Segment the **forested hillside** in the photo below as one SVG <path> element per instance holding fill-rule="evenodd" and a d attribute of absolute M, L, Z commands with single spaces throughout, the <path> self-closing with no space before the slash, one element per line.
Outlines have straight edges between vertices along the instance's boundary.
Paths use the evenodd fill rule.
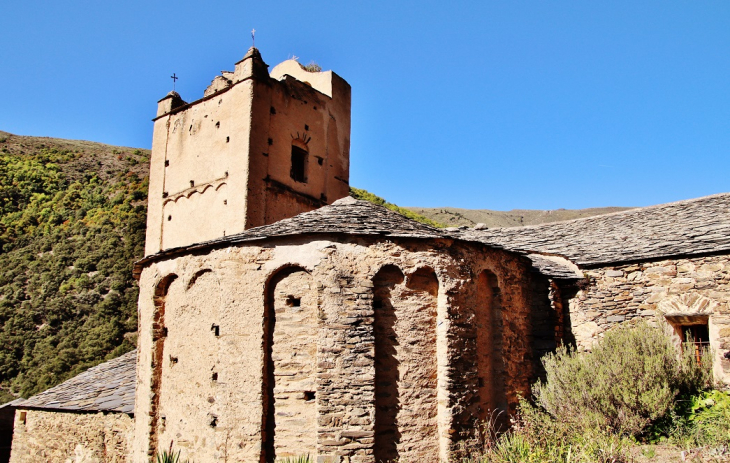
<path fill-rule="evenodd" d="M 137 288 L 132 278 L 132 263 L 143 254 L 147 191 L 148 151 L 92 143 L 18 136 L 0 132 L 0 327 L 0 384 L 3 401 L 12 398 L 10 392 L 26 397 L 58 383 L 96 364 L 130 350 L 135 345 Z"/>

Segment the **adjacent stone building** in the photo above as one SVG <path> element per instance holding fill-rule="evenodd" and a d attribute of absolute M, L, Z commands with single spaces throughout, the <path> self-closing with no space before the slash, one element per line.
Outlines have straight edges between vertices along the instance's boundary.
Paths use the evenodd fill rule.
<path fill-rule="evenodd" d="M 128 460 L 133 425 L 134 395 L 134 382 L 136 367 L 136 353 L 132 352 L 95 367 L 59 385 L 19 403 L 16 403 L 15 422 L 10 462 L 18 462 L 124 462 Z"/>
<path fill-rule="evenodd" d="M 138 351 L 106 363 L 18 405 L 11 461 L 151 461 L 159 451 L 172 447 L 196 463 L 226 461 L 265 462 L 308 454 L 320 462 L 454 461 L 460 449 L 476 444 L 478 425 L 493 413 L 510 414 L 541 373 L 541 356 L 568 342 L 586 350 L 615 324 L 639 320 L 666 321 L 679 339 L 714 347 L 716 377 L 728 381 L 730 338 L 730 198 L 727 194 L 579 220 L 513 229 L 434 229 L 373 204 L 348 197 L 350 116 L 350 86 L 333 72 L 310 72 L 291 59 L 269 72 L 257 50 L 251 49 L 234 70 L 216 77 L 201 99 L 187 104 L 174 92 L 159 101 L 152 148 L 146 256 L 134 265 L 140 288 Z"/>
<path fill-rule="evenodd" d="M 555 289 L 560 292 L 565 309 L 565 331 L 569 341 L 581 349 L 588 349 L 605 331 L 618 323 L 634 323 L 640 320 L 663 323 L 676 340 L 694 343 L 698 348 L 711 347 L 715 378 L 730 384 L 730 194 L 724 193 L 700 198 L 593 217 L 529 227 L 463 231 L 460 236 L 515 250 L 528 250 L 548 255 L 560 255 L 577 265 L 584 276 L 581 280 L 561 280 Z"/>

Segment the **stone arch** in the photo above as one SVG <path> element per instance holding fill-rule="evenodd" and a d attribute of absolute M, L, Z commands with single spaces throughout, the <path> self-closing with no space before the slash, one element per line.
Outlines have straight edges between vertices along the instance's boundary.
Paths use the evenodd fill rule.
<path fill-rule="evenodd" d="M 211 269 L 205 268 L 206 269 L 202 269 L 195 272 L 188 282 L 186 286 L 186 290 L 190 290 L 196 282 L 197 282 L 198 278 L 207 273 L 211 273 L 212 271 Z"/>
<path fill-rule="evenodd" d="M 318 296 L 311 274 L 304 268 L 292 265 L 280 269 L 272 274 L 266 283 L 263 340 L 264 355 L 262 395 L 263 399 L 262 418 L 262 462 L 272 462 L 279 458 L 294 457 L 304 454 L 315 456 L 318 431 L 317 420 L 317 344 L 319 323 L 318 316 Z"/>
<path fill-rule="evenodd" d="M 675 295 L 664 299 L 657 304 L 657 311 L 664 316 L 683 316 L 706 315 L 711 315 L 718 306 L 718 302 L 696 293 L 684 293 L 679 295 Z"/>
<path fill-rule="evenodd" d="M 477 371 L 478 391 L 478 421 L 482 423 L 492 418 L 503 418 L 498 422 L 506 421 L 507 401 L 505 386 L 505 367 L 503 345 L 503 327 L 502 298 L 499 279 L 495 273 L 486 269 L 479 273 L 477 280 L 477 303 L 475 311 Z"/>
<path fill-rule="evenodd" d="M 235 336 L 234 326 L 221 318 L 223 302 L 219 273 L 205 266 L 188 269 L 168 296 L 166 311 L 166 327 L 169 331 L 166 339 L 161 374 L 161 386 L 157 394 L 161 403 L 160 413 L 159 440 L 163 449 L 172 441 L 184 448 L 190 442 L 198 443 L 183 450 L 191 461 L 199 461 L 214 453 L 224 434 L 236 426 L 226 409 L 228 398 L 226 394 L 221 394 L 230 375 L 230 369 L 220 369 L 219 360 Z M 222 373 L 224 380 L 220 383 L 211 380 L 211 372 Z M 185 400 L 179 401 L 180 394 L 184 394 Z"/>
<path fill-rule="evenodd" d="M 386 265 L 378 271 L 373 278 L 374 296 L 373 300 L 375 351 L 375 462 L 385 462 L 399 460 L 437 461 L 439 454 L 437 374 L 437 354 L 436 323 L 439 283 L 434 270 L 422 267 L 406 277 L 396 265 Z"/>
<path fill-rule="evenodd" d="M 718 349 L 711 335 L 712 325 L 710 318 L 719 306 L 718 302 L 697 293 L 691 292 L 671 296 L 660 301 L 657 305 L 657 315 L 665 321 L 665 329 L 672 337 L 676 345 L 684 349 L 686 345 L 682 342 L 689 342 L 696 353 L 698 360 L 708 348 Z"/>
<path fill-rule="evenodd" d="M 162 385 L 162 373 L 164 358 L 164 345 L 167 334 L 167 328 L 165 324 L 165 318 L 166 300 L 171 284 L 179 278 L 176 274 L 169 274 L 161 279 L 155 287 L 153 298 L 152 343 L 152 362 L 151 366 L 152 372 L 151 383 L 152 399 L 151 397 L 149 436 L 149 450 L 151 457 L 154 457 L 159 449 L 160 401 L 160 392 Z"/>

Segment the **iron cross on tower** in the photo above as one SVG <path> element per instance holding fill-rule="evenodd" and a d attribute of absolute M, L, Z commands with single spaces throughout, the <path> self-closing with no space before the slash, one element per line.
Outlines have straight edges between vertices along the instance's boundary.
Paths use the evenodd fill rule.
<path fill-rule="evenodd" d="M 172 76 L 170 76 L 173 81 L 173 91 L 175 91 L 175 87 L 176 81 L 177 80 L 180 78 L 176 76 L 176 72 L 175 74 L 174 72 Z"/>

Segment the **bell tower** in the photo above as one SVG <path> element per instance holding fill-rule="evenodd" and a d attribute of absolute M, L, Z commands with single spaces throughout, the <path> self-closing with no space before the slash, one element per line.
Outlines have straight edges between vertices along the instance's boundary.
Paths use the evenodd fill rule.
<path fill-rule="evenodd" d="M 278 221 L 331 203 L 349 194 L 350 104 L 350 85 L 335 73 L 307 68 L 294 60 L 288 60 L 274 67 L 270 73 L 258 50 L 252 47 L 232 72 L 224 71 L 214 78 L 201 99 L 188 103 L 173 91 L 158 102 L 157 116 L 154 120 L 145 254 L 150 255 L 164 250 L 212 240 Z"/>

